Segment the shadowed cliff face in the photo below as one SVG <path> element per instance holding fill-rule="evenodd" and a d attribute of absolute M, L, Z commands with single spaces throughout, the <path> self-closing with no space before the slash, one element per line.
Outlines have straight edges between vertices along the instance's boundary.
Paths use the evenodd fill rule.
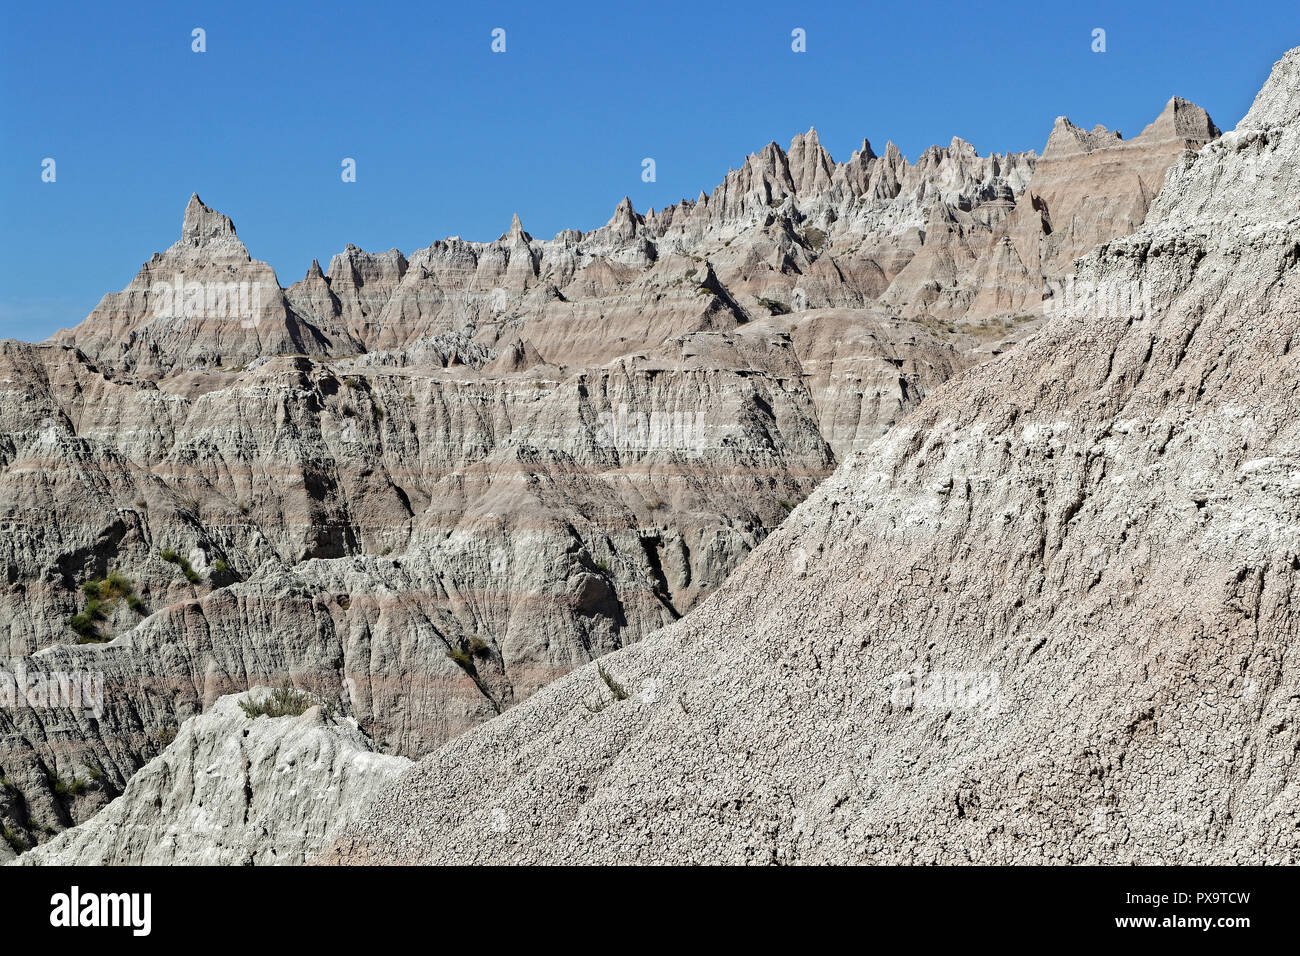
<path fill-rule="evenodd" d="M 715 589 L 844 458 L 871 447 L 945 380 L 1019 341 L 1041 323 L 1044 297 L 1071 256 L 1140 222 L 1163 167 L 1217 131 L 1186 103 L 1131 143 L 983 158 L 959 139 L 908 164 L 891 145 L 880 158 L 867 146 L 837 165 L 810 132 L 751 156 L 709 196 L 642 216 L 625 200 L 603 228 L 536 241 L 518 221 L 495 243 L 442 240 L 409 256 L 349 248 L 287 289 L 240 242 L 230 219 L 191 197 L 177 244 L 152 258 L 124 291 L 108 295 L 84 322 L 41 345 L 0 342 L 0 647 L 30 674 L 93 673 L 103 678 L 103 707 L 0 708 L 0 813 L 19 850 L 96 812 L 166 745 L 181 721 L 208 710 L 220 696 L 289 678 L 333 703 L 387 753 L 416 758 L 530 696 L 553 679 L 679 620 Z M 1052 223 L 1084 191 L 1090 210 L 1114 210 L 1099 227 L 1062 233 Z"/>

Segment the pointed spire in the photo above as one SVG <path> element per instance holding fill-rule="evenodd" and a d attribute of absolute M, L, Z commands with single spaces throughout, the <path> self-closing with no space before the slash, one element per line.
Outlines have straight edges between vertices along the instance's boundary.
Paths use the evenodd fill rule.
<path fill-rule="evenodd" d="M 629 237 L 635 235 L 638 229 L 641 217 L 637 216 L 629 196 L 625 196 L 617 206 L 613 215 L 605 227 L 611 229 L 615 234 Z"/>
<path fill-rule="evenodd" d="M 236 236 L 234 225 L 229 218 L 206 206 L 195 191 L 191 196 L 185 209 L 182 230 L 182 238 L 202 240 L 219 237 Z"/>

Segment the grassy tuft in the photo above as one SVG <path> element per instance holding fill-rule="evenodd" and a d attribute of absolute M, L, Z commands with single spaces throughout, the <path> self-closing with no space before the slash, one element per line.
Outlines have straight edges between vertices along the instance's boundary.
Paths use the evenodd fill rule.
<path fill-rule="evenodd" d="M 186 579 L 191 584 L 198 584 L 202 579 L 194 570 L 188 559 L 178 554 L 174 549 L 167 548 L 160 551 L 160 557 L 165 561 L 176 565 L 180 568 Z"/>
<path fill-rule="evenodd" d="M 615 701 L 620 701 L 627 700 L 629 696 L 624 687 L 604 669 L 602 665 L 598 662 L 598 672 L 600 676 L 613 695 Z"/>
<path fill-rule="evenodd" d="M 260 701 L 240 701 L 240 707 L 251 720 L 260 716 L 276 717 L 289 716 L 299 716 L 315 704 L 313 700 L 307 693 L 294 689 L 287 679 L 280 686 Z"/>

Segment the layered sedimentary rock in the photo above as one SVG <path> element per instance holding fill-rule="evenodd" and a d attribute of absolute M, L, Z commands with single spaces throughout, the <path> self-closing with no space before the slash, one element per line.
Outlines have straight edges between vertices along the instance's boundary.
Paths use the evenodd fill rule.
<path fill-rule="evenodd" d="M 1047 242 L 1053 196 L 1030 198 L 1039 163 L 1033 154 L 982 157 L 959 139 L 908 164 L 893 146 L 877 157 L 868 145 L 837 165 L 811 132 L 751 156 L 708 197 L 640 215 L 626 199 L 603 228 L 537 241 L 517 218 L 496 242 L 439 241 L 409 256 L 349 249 L 286 290 L 245 249 L 228 218 L 191 198 L 178 241 L 82 323 L 43 345 L 0 342 L 0 560 L 0 644 L 26 675 L 98 674 L 103 706 L 0 707 L 0 853 L 28 848 L 110 804 L 185 722 L 225 695 L 290 678 L 354 720 L 383 753 L 419 758 L 594 658 L 630 645 L 693 611 L 846 456 L 870 447 L 946 379 L 1018 341 L 1038 322 L 1048 274 L 1027 266 L 1012 241 Z M 1198 137 L 1195 107 L 1184 108 L 1141 148 L 1099 145 L 1081 157 L 1114 151 L 1113 164 L 1170 162 Z M 1124 210 L 1110 218 L 1116 230 L 1129 223 L 1131 182 L 1118 173 L 1086 187 Z M 1069 157 L 1061 157 L 1052 181 L 1068 183 Z"/>
<path fill-rule="evenodd" d="M 297 716 L 251 718 L 240 705 L 265 701 L 271 692 L 259 687 L 245 694 L 220 699 L 208 712 L 183 724 L 173 744 L 136 774 L 118 799 L 86 825 L 72 829 L 21 858 L 24 865 L 297 865 L 328 847 L 333 836 L 411 765 L 407 759 L 379 754 L 351 719 L 337 717 L 316 706 Z"/>
<path fill-rule="evenodd" d="M 1300 421 L 1294 413 L 1300 366 L 1300 49 L 1284 56 L 1238 129 L 1177 163 L 1140 231 L 1105 243 L 1077 264 L 1077 285 L 1149 287 L 1149 311 L 1061 311 L 1023 344 L 932 391 L 915 412 L 841 466 L 716 592 L 684 620 L 601 662 L 559 679 L 516 709 L 444 746 L 388 791 L 327 858 L 337 862 L 1241 862 L 1295 863 L 1300 855 L 1300 724 L 1297 720 L 1300 556 Z"/>
<path fill-rule="evenodd" d="M 693 330 L 725 330 L 774 312 L 882 306 L 892 315 L 946 323 L 962 320 L 996 339 L 1008 321 L 1035 317 L 1074 257 L 1139 225 L 1171 161 L 1219 135 L 1210 118 L 1195 105 L 1174 97 L 1156 120 L 1131 142 L 1100 127 L 1088 133 L 1059 118 L 1041 159 L 1034 152 L 981 156 L 959 137 L 909 163 L 891 142 L 879 157 L 867 141 L 844 163 L 835 163 L 812 129 L 794 138 L 787 153 L 773 142 L 730 172 L 711 194 L 642 215 L 625 198 L 606 225 L 587 233 L 569 229 L 546 241 L 531 236 L 517 218 L 496 242 L 438 241 L 407 258 L 396 249 L 372 254 L 350 245 L 323 270 L 314 261 L 305 278 L 283 292 L 269 266 L 251 259 L 229 219 L 191 197 L 180 241 L 148 262 L 127 288 L 106 298 L 80 326 L 55 336 L 121 377 L 154 378 L 167 371 L 241 365 L 273 353 L 344 356 L 373 352 L 379 364 L 483 365 L 505 343 L 522 338 L 544 356 L 561 353 L 565 365 L 600 362 Z"/>
<path fill-rule="evenodd" d="M 52 341 L 71 345 L 132 379 L 150 379 L 177 368 L 230 364 L 261 355 L 288 353 L 323 354 L 344 348 L 325 321 L 307 322 L 288 302 L 270 265 L 252 259 L 229 218 L 207 207 L 195 193 L 185 209 L 181 238 L 165 252 L 155 254 L 123 291 L 107 295 L 76 329 L 58 333 Z"/>

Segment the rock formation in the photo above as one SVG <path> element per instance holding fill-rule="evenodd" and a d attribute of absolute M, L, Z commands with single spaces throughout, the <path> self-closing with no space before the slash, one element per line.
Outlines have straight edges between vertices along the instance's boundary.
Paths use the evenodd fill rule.
<path fill-rule="evenodd" d="M 299 716 L 249 718 L 240 704 L 265 700 L 270 692 L 264 687 L 220 700 L 206 713 L 183 724 L 172 746 L 134 775 L 122 795 L 88 823 L 68 831 L 20 858 L 24 865 L 297 865 L 323 850 L 342 826 L 365 808 L 375 795 L 410 766 L 408 759 L 379 755 L 351 719 L 333 717 L 315 705 Z"/>
<path fill-rule="evenodd" d="M 966 368 L 1005 353 L 1039 325 L 1073 256 L 1140 223 L 1165 168 L 1217 133 L 1202 111 L 1178 100 L 1132 144 L 1103 136 L 1034 153 L 982 156 L 960 139 L 908 163 L 891 143 L 879 157 L 868 144 L 836 164 L 812 131 L 752 155 L 708 196 L 640 214 L 626 198 L 602 228 L 536 240 L 517 218 L 495 242 L 447 239 L 411 253 L 368 253 L 352 246 L 284 290 L 268 265 L 252 259 L 228 218 L 191 197 L 178 241 L 76 327 L 41 345 L 0 342 L 1 643 L 27 680 L 93 672 L 103 680 L 103 706 L 0 707 L 0 854 L 27 849 L 100 813 L 140 822 L 126 797 L 143 768 L 184 766 L 175 734 L 219 734 L 222 722 L 202 723 L 222 697 L 288 679 L 314 693 L 384 754 L 418 759 L 486 721 L 495 726 L 544 686 L 594 660 L 687 619 L 839 464 L 844 476 L 881 456 L 927 396 Z M 169 832 L 155 827 L 133 841 L 72 837 L 58 852 L 125 860 L 164 859 Z M 752 612 L 791 614 L 751 595 Z M 249 848 L 245 834 L 228 845 L 231 860 Z M 844 550 L 842 573 L 868 567 Z M 311 852 L 282 833 L 284 854 Z M 736 632 L 712 637 L 719 655 Z"/>
<path fill-rule="evenodd" d="M 1178 161 L 1139 231 L 1103 244 L 1077 264 L 1076 287 L 1149 286 L 1151 309 L 1064 309 L 1015 349 L 945 383 L 883 437 L 847 459 L 737 571 L 687 618 L 617 654 L 565 676 L 501 717 L 450 742 L 386 792 L 327 858 L 336 862 L 459 862 L 1296 863 L 1300 853 L 1300 723 L 1297 719 L 1300 541 L 1300 426 L 1295 411 L 1300 354 L 1300 48 L 1283 57 L 1237 130 Z M 1081 155 L 1096 155 L 1096 137 L 1082 137 Z"/>

